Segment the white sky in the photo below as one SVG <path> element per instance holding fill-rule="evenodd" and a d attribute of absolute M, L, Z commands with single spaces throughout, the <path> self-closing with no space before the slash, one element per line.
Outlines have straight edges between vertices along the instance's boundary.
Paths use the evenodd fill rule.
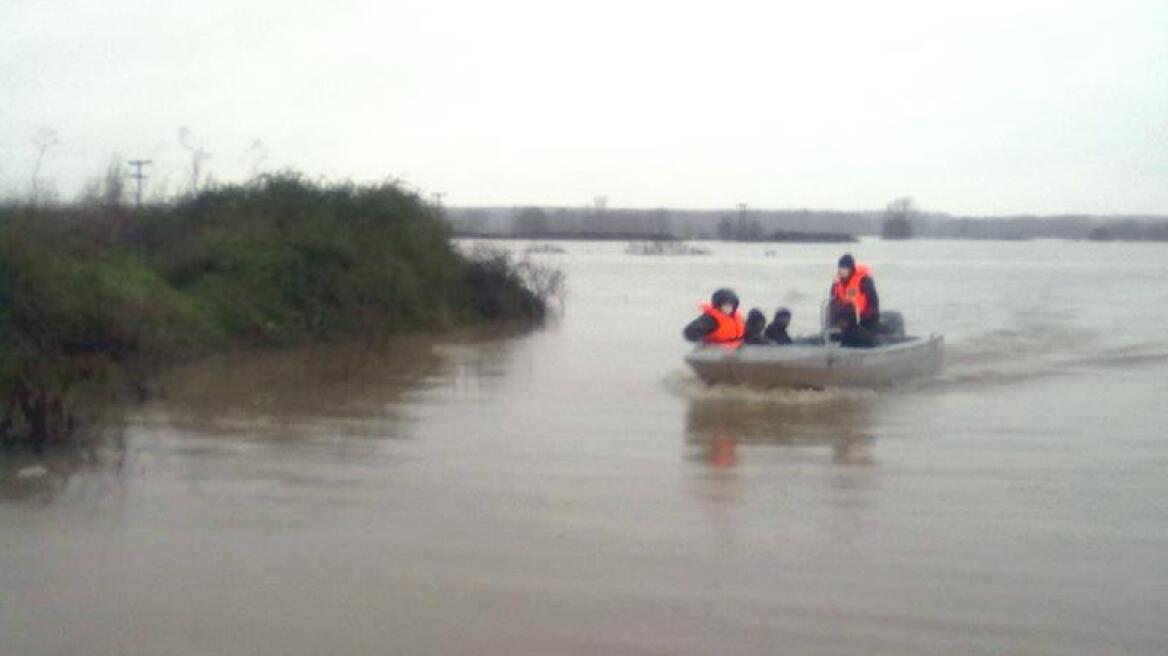
<path fill-rule="evenodd" d="M 1168 213 L 1168 1 L 1151 1 L 787 2 L 428 0 L 365 2 L 86 0 L 2 0 L 0 15 L 0 191 L 27 193 L 35 159 L 33 137 L 43 126 L 56 130 L 62 143 L 46 152 L 41 175 L 67 195 L 101 172 L 113 156 L 154 158 L 153 183 L 174 190 L 185 184 L 187 154 L 178 143 L 179 127 L 186 126 L 211 154 L 206 166 L 221 180 L 243 179 L 257 164 L 248 147 L 259 138 L 268 154 L 259 169 L 295 167 L 307 173 L 369 181 L 398 176 L 425 192 L 443 191 L 452 205 L 582 205 L 603 194 L 612 206 L 718 208 L 745 202 L 753 207 L 878 208 L 895 196 L 910 194 L 926 209 L 960 213 Z"/>

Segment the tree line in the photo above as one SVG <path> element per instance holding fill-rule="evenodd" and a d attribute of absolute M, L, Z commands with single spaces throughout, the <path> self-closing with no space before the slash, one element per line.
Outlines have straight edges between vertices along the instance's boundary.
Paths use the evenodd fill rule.
<path fill-rule="evenodd" d="M 887 239 L 969 239 L 980 240 L 1071 239 L 1166 240 L 1168 217 L 1147 215 L 1128 216 L 1057 215 L 1053 216 L 959 216 L 923 209 L 909 196 L 892 199 L 883 210 L 845 211 L 804 209 L 786 210 L 752 209 L 695 210 L 683 209 L 633 209 L 590 206 L 580 207 L 448 207 L 444 216 L 457 236 L 506 236 L 532 238 L 629 239 L 712 239 L 736 241 L 780 241 L 811 237 L 821 238 L 878 236 Z"/>

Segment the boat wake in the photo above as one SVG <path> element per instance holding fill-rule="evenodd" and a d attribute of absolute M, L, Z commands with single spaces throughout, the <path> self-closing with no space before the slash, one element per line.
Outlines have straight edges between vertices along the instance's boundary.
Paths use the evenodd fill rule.
<path fill-rule="evenodd" d="M 1074 335 L 1067 333 L 1048 340 L 1039 340 L 1031 335 L 996 331 L 979 339 L 951 345 L 942 371 L 932 382 L 934 387 L 998 385 L 1016 384 L 1042 378 L 1083 375 L 1102 369 L 1124 369 L 1154 366 L 1163 367 L 1168 361 L 1168 341 L 1148 341 L 1103 347 L 1101 336 L 1088 334 Z"/>

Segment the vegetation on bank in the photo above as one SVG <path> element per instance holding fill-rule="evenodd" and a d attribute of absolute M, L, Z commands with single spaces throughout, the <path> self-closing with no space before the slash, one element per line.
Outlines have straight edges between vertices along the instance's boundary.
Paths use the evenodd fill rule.
<path fill-rule="evenodd" d="M 1098 241 L 1168 241 L 1168 221 L 1152 222 L 1120 221 L 1109 225 L 1099 226 L 1093 229 L 1088 236 L 1089 240 Z"/>
<path fill-rule="evenodd" d="M 0 447 L 26 444 L 38 449 L 72 435 L 78 427 L 80 409 L 129 390 L 144 390 L 144 380 L 161 365 L 234 346 L 279 345 L 450 328 L 492 321 L 539 321 L 562 283 L 559 273 L 512 260 L 502 251 L 484 251 L 466 257 L 451 244 L 449 231 L 431 206 L 396 185 L 318 184 L 292 173 L 209 190 L 169 205 L 132 210 L 111 201 L 51 207 L 11 204 L 0 208 L 0 436 Z"/>
<path fill-rule="evenodd" d="M 665 240 L 782 241 L 823 241 L 827 238 L 876 236 L 891 239 L 1025 240 L 1036 239 L 1167 240 L 1168 215 L 958 216 L 922 209 L 907 197 L 890 202 L 882 211 L 773 210 L 757 208 L 745 212 L 732 210 L 582 208 L 558 207 L 447 207 L 444 216 L 457 235 L 480 238 L 645 241 Z"/>

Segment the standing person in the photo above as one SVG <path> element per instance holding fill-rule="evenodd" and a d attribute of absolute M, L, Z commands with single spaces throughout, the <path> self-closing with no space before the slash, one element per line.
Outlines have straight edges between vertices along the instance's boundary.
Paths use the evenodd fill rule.
<path fill-rule="evenodd" d="M 744 321 L 738 309 L 739 299 L 732 290 L 723 288 L 715 291 L 709 304 L 701 304 L 702 314 L 684 328 L 683 335 L 686 340 L 693 342 L 700 342 L 732 348 L 736 348 L 742 344 L 745 333 Z"/>
<path fill-rule="evenodd" d="M 851 253 L 843 255 L 839 260 L 837 276 L 831 287 L 831 325 L 841 331 L 841 344 L 848 346 L 873 346 L 875 342 L 879 321 L 879 298 L 868 266 L 856 263 Z"/>
<path fill-rule="evenodd" d="M 787 331 L 791 317 L 791 311 L 784 307 L 778 309 L 774 315 L 772 322 L 767 327 L 764 333 L 765 337 L 775 344 L 782 345 L 791 344 L 792 341 Z"/>

